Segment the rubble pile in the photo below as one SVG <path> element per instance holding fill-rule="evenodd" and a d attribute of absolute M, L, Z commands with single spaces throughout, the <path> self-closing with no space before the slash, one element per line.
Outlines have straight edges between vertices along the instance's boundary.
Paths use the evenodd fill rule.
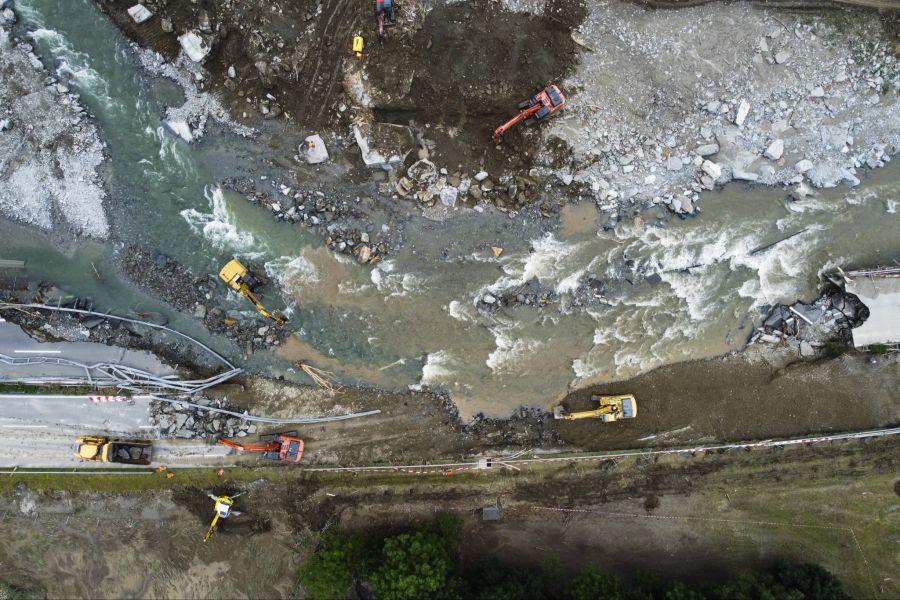
<path fill-rule="evenodd" d="M 129 246 L 124 249 L 121 262 L 122 267 L 129 279 L 180 310 L 203 322 L 209 331 L 223 335 L 240 343 L 248 355 L 255 349 L 279 345 L 287 335 L 283 328 L 260 324 L 260 318 L 251 307 L 241 310 L 224 310 L 221 305 L 229 292 L 215 275 L 196 277 L 170 258 L 162 254 L 150 252 L 137 246 Z"/>
<path fill-rule="evenodd" d="M 595 4 L 575 35 L 586 49 L 579 67 L 565 85 L 581 92 L 572 96 L 566 113 L 572 120 L 554 119 L 546 134 L 564 139 L 574 150 L 569 168 L 551 170 L 564 182 L 584 183 L 602 209 L 609 210 L 624 202 L 653 203 L 680 215 L 694 214 L 701 192 L 734 180 L 771 185 L 831 187 L 841 184 L 858 185 L 857 169 L 882 167 L 900 148 L 900 62 L 876 15 L 857 12 L 802 19 L 770 14 L 746 4 L 705 6 L 669 11 L 649 11 L 628 3 L 615 5 Z M 610 79 L 610 63 L 625 66 Z M 730 48 L 726 54 L 713 50 L 721 45 Z M 606 40 L 595 46 L 587 40 Z"/>
<path fill-rule="evenodd" d="M 375 265 L 387 255 L 389 248 L 387 241 L 376 238 L 375 226 L 367 226 L 366 231 L 345 225 L 341 218 L 355 218 L 361 210 L 362 198 L 357 196 L 354 201 L 340 195 L 338 191 L 321 183 L 297 185 L 277 182 L 263 175 L 259 183 L 266 184 L 266 191 L 260 190 L 256 182 L 245 178 L 233 178 L 225 181 L 224 185 L 243 194 L 253 203 L 269 209 L 277 220 L 295 223 L 312 229 L 325 238 L 325 243 L 334 251 L 352 256 L 361 264 Z M 386 233 L 383 227 L 380 233 Z"/>
<path fill-rule="evenodd" d="M 445 168 L 439 168 L 427 158 L 421 158 L 410 166 L 404 175 L 399 176 L 394 184 L 393 190 L 398 196 L 416 201 L 421 207 L 432 207 L 439 203 L 448 208 L 454 208 L 459 204 L 467 203 L 471 205 L 483 202 L 492 203 L 502 211 L 517 210 L 531 203 L 540 190 L 539 175 L 538 170 L 533 170 L 527 175 L 517 175 L 505 174 L 497 178 L 497 182 L 484 170 L 472 174 L 457 170 L 451 173 Z"/>
<path fill-rule="evenodd" d="M 504 294 L 483 293 L 478 299 L 478 308 L 491 311 L 504 307 L 526 306 L 542 308 L 558 301 L 558 294 L 553 290 L 544 288 L 536 276 L 516 289 L 504 290 Z"/>
<path fill-rule="evenodd" d="M 109 235 L 109 225 L 103 205 L 107 195 L 97 169 L 103 164 L 105 146 L 79 97 L 70 87 L 71 71 L 60 68 L 57 73 L 48 74 L 29 42 L 14 37 L 10 30 L 17 19 L 15 12 L 4 3 L 0 4 L 0 135 L 0 215 L 46 230 L 70 230 L 73 234 L 104 238 Z"/>
<path fill-rule="evenodd" d="M 816 349 L 835 339 L 847 341 L 851 339 L 851 329 L 862 324 L 869 317 L 869 310 L 855 295 L 838 290 L 825 292 L 811 304 L 798 302 L 790 306 L 780 305 L 774 306 L 759 329 L 753 335 L 750 341 L 774 344 L 786 344 L 797 350 L 802 357 L 813 357 L 816 353 Z"/>
<path fill-rule="evenodd" d="M 234 416 L 177 403 L 153 401 L 150 408 L 150 424 L 159 428 L 159 437 L 169 437 L 193 439 L 224 438 L 243 437 L 255 434 L 258 430 L 258 426 L 251 422 Z M 241 412 L 218 401 L 200 398 L 191 400 L 196 403 L 237 412 Z"/>

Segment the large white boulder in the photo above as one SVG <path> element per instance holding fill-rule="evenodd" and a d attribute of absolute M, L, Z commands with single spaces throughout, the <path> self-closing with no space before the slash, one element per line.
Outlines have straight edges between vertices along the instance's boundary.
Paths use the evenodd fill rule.
<path fill-rule="evenodd" d="M 196 31 L 189 31 L 178 38 L 183 50 L 191 60 L 197 63 L 202 63 L 212 49 L 201 36 Z"/>
<path fill-rule="evenodd" d="M 136 24 L 140 24 L 145 22 L 152 17 L 152 12 L 147 9 L 143 4 L 137 4 L 127 9 L 127 12 Z"/>
<path fill-rule="evenodd" d="M 308 136 L 305 140 L 304 144 L 299 147 L 299 152 L 305 159 L 308 164 L 319 164 L 329 160 L 329 155 L 325 144 L 323 140 L 318 134 Z"/>

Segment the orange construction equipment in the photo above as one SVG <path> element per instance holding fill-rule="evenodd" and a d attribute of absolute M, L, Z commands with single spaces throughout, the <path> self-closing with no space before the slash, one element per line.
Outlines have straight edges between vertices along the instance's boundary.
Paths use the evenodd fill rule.
<path fill-rule="evenodd" d="M 524 121 L 528 124 L 538 123 L 562 108 L 566 104 L 566 99 L 556 84 L 550 84 L 535 96 L 519 104 L 520 112 L 513 118 L 494 130 L 492 138 L 496 142 L 509 129 L 520 122 Z"/>
<path fill-rule="evenodd" d="M 304 441 L 296 436 L 296 432 L 287 432 L 260 436 L 260 444 L 243 444 L 220 438 L 219 443 L 239 450 L 262 453 L 264 457 L 274 460 L 297 463 L 301 460 L 304 449 Z"/>

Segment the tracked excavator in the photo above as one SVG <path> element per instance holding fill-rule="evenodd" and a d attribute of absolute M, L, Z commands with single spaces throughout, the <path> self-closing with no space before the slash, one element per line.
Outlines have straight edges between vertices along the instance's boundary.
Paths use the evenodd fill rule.
<path fill-rule="evenodd" d="M 218 443 L 243 451 L 262 453 L 264 457 L 272 460 L 299 463 L 302 457 L 304 449 L 304 441 L 296 435 L 296 432 L 287 432 L 260 436 L 259 444 L 245 444 L 221 438 Z"/>
<path fill-rule="evenodd" d="M 518 107 L 520 111 L 516 116 L 494 130 L 492 138 L 495 142 L 499 140 L 505 132 L 523 120 L 528 125 L 541 122 L 565 106 L 566 98 L 556 84 L 550 84 L 536 95 L 520 103 Z"/>
<path fill-rule="evenodd" d="M 241 512 L 233 509 L 234 499 L 245 493 L 243 492 L 230 496 L 224 495 L 218 496 L 211 493 L 207 493 L 210 499 L 214 500 L 214 516 L 210 526 L 203 539 L 203 542 L 207 542 L 216 530 L 220 519 L 226 519 L 232 516 L 241 516 Z"/>
<path fill-rule="evenodd" d="M 250 300 L 258 312 L 265 317 L 273 320 L 279 325 L 283 325 L 286 320 L 283 315 L 277 311 L 268 311 L 263 305 L 255 293 L 255 290 L 260 284 L 259 280 L 237 259 L 233 259 L 222 268 L 219 273 L 219 277 L 234 291 Z"/>
<path fill-rule="evenodd" d="M 597 408 L 592 410 L 570 413 L 566 412 L 563 406 L 556 406 L 554 410 L 554 418 L 562 420 L 574 420 L 590 418 L 599 418 L 603 423 L 612 422 L 620 419 L 635 418 L 637 411 L 636 397 L 630 395 L 600 396 L 592 396 L 592 401 L 597 402 Z"/>

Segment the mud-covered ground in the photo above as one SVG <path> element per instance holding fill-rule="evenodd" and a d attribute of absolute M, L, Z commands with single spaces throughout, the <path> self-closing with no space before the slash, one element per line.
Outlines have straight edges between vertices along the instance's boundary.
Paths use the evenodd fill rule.
<path fill-rule="evenodd" d="M 0 560 L 6 581 L 20 587 L 45 589 L 50 597 L 287 597 L 296 587 L 296 566 L 313 548 L 323 529 L 401 528 L 445 510 L 465 517 L 463 559 L 480 560 L 487 554 L 518 564 L 538 564 L 549 557 L 558 557 L 567 575 L 592 562 L 621 575 L 649 569 L 663 577 L 710 578 L 757 566 L 784 555 L 822 564 L 842 578 L 853 597 L 896 596 L 896 557 L 882 550 L 884 539 L 897 532 L 889 517 L 895 498 L 897 440 L 885 439 L 796 448 L 649 460 L 637 458 L 586 465 L 474 475 L 304 476 L 261 475 L 253 482 L 224 480 L 208 489 L 173 483 L 173 489 L 141 492 L 42 491 L 62 484 L 37 479 L 4 484 L 5 517 L 0 522 Z M 213 513 L 206 492 L 238 494 L 236 507 L 244 513 L 225 522 L 207 544 L 201 541 Z M 493 523 L 480 522 L 479 508 L 500 503 L 503 519 Z"/>

